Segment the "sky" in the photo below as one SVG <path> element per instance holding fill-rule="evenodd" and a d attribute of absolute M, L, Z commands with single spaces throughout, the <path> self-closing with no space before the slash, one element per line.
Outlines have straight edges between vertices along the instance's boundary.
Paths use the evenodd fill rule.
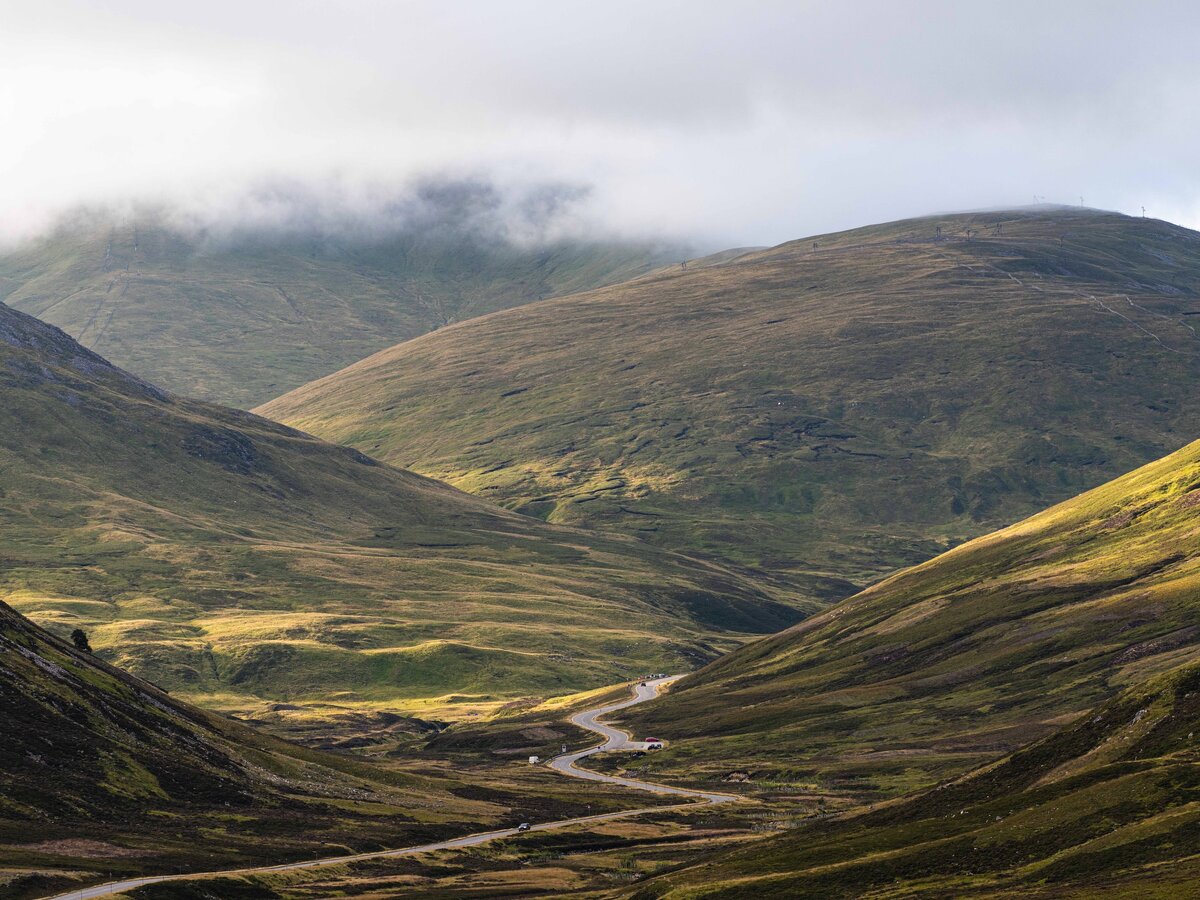
<path fill-rule="evenodd" d="M 1200 4 L 1192 2 L 849 0 L 823 1 L 499 0 L 448 2 L 276 0 L 0 0 L 0 238 L 31 235 L 78 205 L 165 203 L 198 219 L 215 221 L 286 217 L 294 196 L 335 219 L 341 210 L 369 217 L 380 203 L 418 178 L 484 179 L 521 198 L 549 184 L 572 198 L 570 227 L 641 236 L 687 237 L 719 246 L 769 244 L 820 232 L 934 212 L 1032 203 L 1035 198 L 1152 215 L 1200 228 Z"/>

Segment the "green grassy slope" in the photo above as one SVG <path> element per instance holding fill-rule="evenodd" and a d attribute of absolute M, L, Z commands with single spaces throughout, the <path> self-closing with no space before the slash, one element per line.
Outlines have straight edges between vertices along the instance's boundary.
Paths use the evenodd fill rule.
<path fill-rule="evenodd" d="M 738 642 L 745 632 L 766 633 L 797 621 L 798 614 L 733 573 L 624 539 L 596 537 L 513 514 L 443 485 L 244 413 L 169 396 L 107 364 L 56 329 L 0 305 L 0 598 L 60 634 L 82 625 L 103 657 L 195 700 L 224 709 L 249 709 L 266 700 L 398 708 L 438 697 L 442 707 L 569 691 L 611 683 L 643 671 L 695 666 Z"/>
<path fill-rule="evenodd" d="M 746 897 L 780 896 L 795 897 L 1191 897 L 1200 874 L 1200 665 L 1191 663 L 1150 678 L 1049 737 L 968 776 L 925 793 L 860 814 L 814 822 L 638 888 L 637 898 Z"/>
<path fill-rule="evenodd" d="M 760 784 L 844 794 L 861 801 L 895 796 L 955 775 L 1041 737 L 1120 691 L 1200 656 L 1197 597 L 1200 584 L 1200 446 L 1200 442 L 1018 524 L 967 544 L 883 582 L 786 632 L 750 645 L 680 682 L 662 702 L 630 712 L 635 730 L 671 736 L 676 743 L 654 759 L 652 770 L 710 783 L 733 769 L 749 771 Z"/>
<path fill-rule="evenodd" d="M 153 687 L 59 641 L 0 603 L 0 854 L 0 893 L 7 897 L 35 896 L 110 872 L 170 871 L 177 866 L 237 865 L 243 861 L 301 858 L 332 846 L 371 844 L 452 832 L 490 814 L 488 806 L 455 797 L 454 783 L 384 772 L 347 759 L 304 750 L 182 704 Z"/>
<path fill-rule="evenodd" d="M 217 238 L 180 231 L 147 216 L 130 224 L 91 223 L 74 226 L 0 257 L 0 301 L 59 326 L 116 364 L 179 393 L 243 407 L 253 406 L 395 343 L 470 317 L 530 301 L 627 279 L 680 256 L 679 249 L 647 243 L 562 240 L 529 247 L 448 229 L 406 230 L 385 238 L 365 235 L 330 238 L 243 233 Z"/>
<path fill-rule="evenodd" d="M 452 770 L 434 760 L 394 752 L 370 765 L 355 758 L 307 750 L 182 703 L 155 687 L 68 645 L 0 602 L 0 895 L 15 900 L 57 893 L 114 877 L 231 868 L 415 844 L 528 820 L 540 821 L 624 808 L 646 801 L 619 789 L 598 788 L 582 794 L 565 779 L 521 765 L 457 766 Z"/>
<path fill-rule="evenodd" d="M 496 313 L 408 341 L 261 407 L 263 414 L 555 522 L 610 526 L 670 547 L 705 553 L 774 575 L 820 599 L 837 599 L 885 573 L 1023 517 L 1176 448 L 1200 432 L 1200 412 L 1189 396 L 1200 369 L 1200 235 L 1166 223 L 1086 210 L 1042 209 L 910 220 L 790 243 L 717 265 L 674 267 L 616 286 Z"/>

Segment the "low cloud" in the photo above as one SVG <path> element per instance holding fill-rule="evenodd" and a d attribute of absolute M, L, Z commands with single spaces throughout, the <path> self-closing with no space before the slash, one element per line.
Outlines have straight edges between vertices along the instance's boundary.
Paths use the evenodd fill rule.
<path fill-rule="evenodd" d="M 433 238 L 446 236 L 532 245 L 562 238 L 601 232 L 603 226 L 588 215 L 589 186 L 573 184 L 500 182 L 484 174 L 461 176 L 426 174 L 397 185 L 267 180 L 207 197 L 208 203 L 178 203 L 163 205 L 157 213 L 180 230 L 202 231 L 218 239 L 252 234 L 281 237 L 326 238 L 348 236 L 360 240 L 386 239 L 400 233 L 420 233 Z"/>
<path fill-rule="evenodd" d="M 1200 116 L 1192 96 L 1200 77 L 1200 8 L 1180 2 L 1012 1 L 991 5 L 931 0 L 700 2 L 423 2 L 167 3 L 150 0 L 1 2 L 4 27 L 0 34 L 0 116 L 6 131 L 0 146 L 0 238 L 29 235 L 77 205 L 155 205 L 205 227 L 373 228 L 421 215 L 422 202 L 524 241 L 567 227 L 698 238 L 712 244 L 771 243 L 810 233 L 940 209 L 1026 203 L 1035 196 L 1137 212 L 1200 224 L 1200 185 L 1193 172 L 1200 141 Z M 419 185 L 458 183 L 448 195 Z"/>
<path fill-rule="evenodd" d="M 589 186 L 557 182 L 525 183 L 501 182 L 480 173 L 469 176 L 430 173 L 396 185 L 265 180 L 182 201 L 178 199 L 153 201 L 129 200 L 78 206 L 56 217 L 50 229 L 58 232 L 85 231 L 137 223 L 158 225 L 187 236 L 201 246 L 223 247 L 229 243 L 315 241 L 366 245 L 389 242 L 399 237 L 428 241 L 447 240 L 459 244 L 537 246 L 565 239 L 615 239 L 627 236 L 612 230 L 596 217 L 589 203 L 592 193 Z"/>

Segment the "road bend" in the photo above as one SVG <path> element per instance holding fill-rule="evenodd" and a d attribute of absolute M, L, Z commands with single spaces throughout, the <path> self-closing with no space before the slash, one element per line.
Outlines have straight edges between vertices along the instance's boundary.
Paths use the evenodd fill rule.
<path fill-rule="evenodd" d="M 565 776 L 619 785 L 656 794 L 678 796 L 689 801 L 676 805 L 647 807 L 533 824 L 525 833 L 514 827 L 477 833 L 443 841 L 403 848 L 324 858 L 277 865 L 192 873 L 140 877 L 82 888 L 49 897 L 44 900 L 92 900 L 163 882 L 226 876 L 240 876 L 295 871 L 381 859 L 407 857 L 435 851 L 475 846 L 519 834 L 561 829 L 692 807 L 697 802 L 715 804 L 737 800 L 736 795 L 694 790 L 603 774 L 577 767 L 576 762 L 601 752 L 641 749 L 645 745 L 635 741 L 624 731 L 601 722 L 600 718 L 655 698 L 663 688 L 682 677 L 677 675 L 638 683 L 630 699 L 574 714 L 572 723 L 605 737 L 604 742 L 589 749 L 559 756 L 550 761 L 549 766 Z"/>
<path fill-rule="evenodd" d="M 656 783 L 608 775 L 577 767 L 576 762 L 598 753 L 615 751 L 644 749 L 644 742 L 633 741 L 630 735 L 621 729 L 602 723 L 600 718 L 655 698 L 662 689 L 683 676 L 677 675 L 642 682 L 635 686 L 633 698 L 606 706 L 577 713 L 571 719 L 572 723 L 601 735 L 606 739 L 604 743 L 589 749 L 556 757 L 550 763 L 550 767 L 565 775 L 582 779 L 610 783 L 658 794 L 679 796 L 715 803 L 722 803 L 737 799 L 735 795 L 680 788 Z"/>

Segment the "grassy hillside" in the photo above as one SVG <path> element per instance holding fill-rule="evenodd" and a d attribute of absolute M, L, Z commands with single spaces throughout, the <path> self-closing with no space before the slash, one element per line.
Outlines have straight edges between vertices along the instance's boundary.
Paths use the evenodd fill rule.
<path fill-rule="evenodd" d="M 771 840 L 755 842 L 716 859 L 639 887 L 636 898 L 879 897 L 1018 897 L 1056 898 L 1179 897 L 1193 895 L 1200 869 L 1200 665 L 1191 663 L 1152 677 L 1051 736 L 969 776 L 920 795 L 861 814 L 812 822 Z"/>
<path fill-rule="evenodd" d="M 380 842 L 448 833 L 490 812 L 487 804 L 456 798 L 453 783 L 374 770 L 347 759 L 307 751 L 182 704 L 153 687 L 59 641 L 0 603 L 0 716 L 4 734 L 0 754 L 0 891 L 6 897 L 35 896 L 110 872 L 170 871 L 175 867 L 303 857 L 326 847 Z"/>
<path fill-rule="evenodd" d="M 1191 663 L 1150 678 L 1046 738 L 963 777 L 900 800 L 838 816 L 799 809 L 794 803 L 738 804 L 653 815 L 584 831 L 549 833 L 465 851 L 439 853 L 418 860 L 382 861 L 302 874 L 266 875 L 245 879 L 265 898 L 303 900 L 334 895 L 376 900 L 408 891 L 444 898 L 563 896 L 650 898 L 955 898 L 1172 898 L 1190 896 L 1200 872 L 1200 740 L 1200 666 Z M 134 895 L 149 900 L 157 895 L 149 890 Z"/>
<path fill-rule="evenodd" d="M 624 808 L 647 801 L 618 789 L 596 788 L 583 795 L 566 779 L 525 766 L 457 766 L 452 770 L 434 760 L 392 753 L 372 766 L 345 756 L 314 752 L 258 733 L 246 726 L 183 704 L 168 694 L 52 636 L 0 602 L 0 854 L 0 895 L 12 900 L 45 895 L 120 876 L 231 868 L 407 845 L 528 820 L 540 821 Z"/>
<path fill-rule="evenodd" d="M 393 344 L 482 313 L 630 278 L 681 256 L 680 249 L 647 243 L 564 240 L 526 245 L 456 227 L 415 226 L 382 236 L 352 232 L 339 238 L 300 234 L 276 236 L 256 230 L 217 236 L 174 228 L 149 215 L 126 225 L 97 220 L 73 225 L 31 245 L 0 255 L 0 300 L 58 326 L 113 362 L 175 392 L 249 408 Z"/>
<path fill-rule="evenodd" d="M 262 407 L 263 414 L 554 522 L 605 526 L 758 569 L 824 600 L 839 598 L 886 573 L 1044 508 L 1178 447 L 1200 432 L 1200 412 L 1189 393 L 1200 372 L 1200 235 L 1166 223 L 1086 210 L 1053 209 L 921 218 L 799 241 L 706 267 L 670 268 L 624 284 L 497 313 L 408 341 Z"/>
<path fill-rule="evenodd" d="M 320 706 L 323 715 L 379 706 L 444 716 L 522 696 L 542 696 L 613 683 L 642 671 L 687 668 L 709 660 L 751 632 L 766 633 L 795 622 L 799 614 L 728 571 L 622 539 L 595 537 L 510 513 L 440 484 L 244 413 L 173 397 L 114 368 L 54 328 L 0 306 L 0 598 L 61 635 L 83 626 L 101 656 L 203 704 L 231 710 L 259 709 L 266 700 Z"/>
<path fill-rule="evenodd" d="M 648 771 L 711 783 L 734 769 L 749 772 L 752 784 L 766 790 L 830 792 L 864 801 L 895 796 L 961 773 L 1044 736 L 1125 689 L 1200 657 L 1197 596 L 1200 585 L 1200 448 L 1198 443 L 1016 525 L 967 544 L 881 583 L 786 632 L 748 646 L 680 682 L 663 701 L 630 712 L 635 730 L 673 737 L 676 743 L 655 757 Z"/>
<path fill-rule="evenodd" d="M 514 842 L 484 854 L 446 854 L 418 864 L 355 867 L 302 879 L 254 878 L 265 897 L 304 898 L 335 892 L 373 898 L 415 883 L 436 896 L 568 894 L 649 898 L 750 897 L 1184 897 L 1200 875 L 1200 631 L 1196 624 L 1200 491 L 1200 442 L 1018 525 L 968 544 L 877 586 L 782 634 L 741 649 L 684 680 L 662 702 L 630 712 L 625 719 L 635 733 L 667 736 L 666 752 L 597 763 L 631 767 L 637 777 L 686 781 L 750 792 L 753 802 L 677 816 L 650 816 L 619 832 L 580 834 L 532 845 Z M 466 758 L 474 747 L 485 747 L 478 729 L 457 727 L 432 743 Z M 538 710 L 511 723 L 538 721 Z"/>

